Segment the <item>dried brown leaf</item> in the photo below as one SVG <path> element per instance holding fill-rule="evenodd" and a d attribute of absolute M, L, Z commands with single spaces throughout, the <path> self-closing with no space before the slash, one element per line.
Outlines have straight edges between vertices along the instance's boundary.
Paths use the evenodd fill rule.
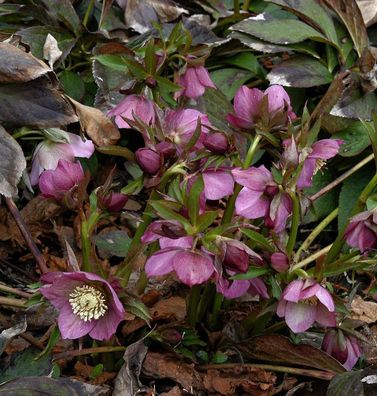
<path fill-rule="evenodd" d="M 357 296 L 352 300 L 351 307 L 351 318 L 355 320 L 359 320 L 369 324 L 377 321 L 377 303 L 372 301 L 364 301 L 361 296 Z"/>
<path fill-rule="evenodd" d="M 154 320 L 161 320 L 161 319 L 165 320 L 170 319 L 179 321 L 184 319 L 186 315 L 186 303 L 184 298 L 178 296 L 174 296 L 169 298 L 160 300 L 155 304 L 151 310 L 151 315 Z"/>
<path fill-rule="evenodd" d="M 47 65 L 29 53 L 27 53 L 20 49 L 8 43 L 0 42 L 0 83 L 6 84 L 9 83 L 14 83 L 27 82 L 35 79 L 51 71 Z"/>
<path fill-rule="evenodd" d="M 49 33 L 47 34 L 46 40 L 43 47 L 43 58 L 47 60 L 49 64 L 51 69 L 53 69 L 53 66 L 56 61 L 60 58 L 63 53 L 60 49 L 59 49 L 57 40 Z"/>
<path fill-rule="evenodd" d="M 120 138 L 120 134 L 118 129 L 112 122 L 109 118 L 104 115 L 101 111 L 97 109 L 92 107 L 86 106 L 76 101 L 71 98 L 69 98 L 77 113 L 82 130 L 90 137 L 97 146 L 101 146 L 112 145 L 116 143 Z"/>
<path fill-rule="evenodd" d="M 366 26 L 368 27 L 372 25 L 377 22 L 377 4 L 376 0 L 356 0 L 356 2 L 359 7 L 364 21 Z"/>

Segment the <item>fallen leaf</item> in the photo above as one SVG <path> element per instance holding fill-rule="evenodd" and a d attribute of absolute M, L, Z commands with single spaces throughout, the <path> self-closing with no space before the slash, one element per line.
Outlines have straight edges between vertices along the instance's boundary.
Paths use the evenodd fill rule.
<path fill-rule="evenodd" d="M 143 339 L 137 342 L 128 346 L 124 355 L 123 358 L 125 362 L 118 374 L 115 380 L 114 385 L 114 391 L 112 396 L 133 396 L 137 394 L 144 388 L 140 382 L 139 377 L 144 360 L 147 353 L 147 348 L 144 344 Z"/>
<path fill-rule="evenodd" d="M 178 296 L 174 296 L 166 299 L 162 299 L 155 304 L 151 309 L 151 315 L 154 320 L 175 320 L 179 321 L 183 320 L 186 316 L 186 302 L 184 298 Z"/>
<path fill-rule="evenodd" d="M 377 2 L 374 0 L 356 0 L 357 5 L 360 9 L 365 25 L 368 27 L 372 25 L 377 22 Z"/>
<path fill-rule="evenodd" d="M 56 61 L 60 58 L 63 53 L 63 52 L 59 49 L 57 40 L 49 33 L 47 34 L 46 40 L 43 47 L 43 55 L 44 59 L 48 60 L 51 69 L 53 69 L 53 66 Z"/>
<path fill-rule="evenodd" d="M 82 130 L 90 137 L 97 146 L 113 145 L 120 139 L 120 133 L 118 129 L 109 118 L 104 115 L 101 111 L 95 108 L 83 105 L 71 98 L 69 98 L 77 113 Z"/>
<path fill-rule="evenodd" d="M 364 301 L 361 296 L 357 296 L 352 300 L 351 307 L 351 319 L 355 320 L 359 320 L 364 322 L 368 324 L 373 323 L 377 321 L 377 303 L 370 301 Z"/>
<path fill-rule="evenodd" d="M 3 84 L 27 82 L 36 79 L 41 76 L 42 76 L 51 71 L 45 63 L 36 58 L 31 53 L 27 53 L 11 44 L 3 42 L 0 42 L 0 83 Z"/>
<path fill-rule="evenodd" d="M 22 149 L 14 138 L 6 132 L 4 128 L 0 125 L 0 139 L 1 143 L 0 148 L 0 193 L 6 197 L 16 196 L 18 192 L 17 185 L 26 167 L 26 161 Z"/>
<path fill-rule="evenodd" d="M 25 332 L 27 327 L 26 317 L 24 315 L 23 318 L 15 325 L 7 329 L 3 330 L 0 334 L 0 354 L 2 354 L 4 350 L 11 340 L 15 337 Z"/>

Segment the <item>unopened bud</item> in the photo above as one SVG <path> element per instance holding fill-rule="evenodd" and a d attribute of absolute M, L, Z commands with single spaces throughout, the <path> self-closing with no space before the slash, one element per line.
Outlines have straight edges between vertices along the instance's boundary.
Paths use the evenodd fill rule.
<path fill-rule="evenodd" d="M 229 145 L 228 140 L 226 135 L 220 132 L 217 132 L 207 135 L 203 143 L 204 146 L 210 151 L 215 154 L 223 154 L 228 151 Z"/>
<path fill-rule="evenodd" d="M 161 158 L 160 154 L 153 150 L 145 147 L 144 148 L 138 149 L 135 154 L 137 163 L 138 163 L 142 170 L 147 173 L 152 175 L 157 173 L 160 169 L 161 165 Z"/>

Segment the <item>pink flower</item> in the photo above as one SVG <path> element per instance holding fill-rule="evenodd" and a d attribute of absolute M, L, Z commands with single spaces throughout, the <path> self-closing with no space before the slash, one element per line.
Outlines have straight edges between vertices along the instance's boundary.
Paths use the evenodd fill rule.
<path fill-rule="evenodd" d="M 111 212 L 117 212 L 121 211 L 128 200 L 128 196 L 124 194 L 115 192 L 111 192 L 106 195 L 106 196 L 102 198 L 101 203 L 105 209 Z"/>
<path fill-rule="evenodd" d="M 124 320 L 125 312 L 124 308 L 112 286 L 107 281 L 95 274 L 86 272 L 50 272 L 42 276 L 41 280 L 44 285 L 40 290 L 41 294 L 46 298 L 59 310 L 58 325 L 63 339 L 76 339 L 88 334 L 94 339 L 99 340 L 106 340 L 114 335 L 120 322 Z"/>
<path fill-rule="evenodd" d="M 177 84 L 184 88 L 178 93 L 177 97 L 182 95 L 192 99 L 196 99 L 204 94 L 206 87 L 216 88 L 214 84 L 211 79 L 207 70 L 204 66 L 189 66 L 183 75 L 179 77 Z"/>
<path fill-rule="evenodd" d="M 346 334 L 339 329 L 332 329 L 327 331 L 323 339 L 321 348 L 327 353 L 332 356 L 340 362 L 347 370 L 351 370 L 357 362 L 362 353 L 361 352 L 359 344 L 356 338 L 352 336 Z"/>
<path fill-rule="evenodd" d="M 289 328 L 296 333 L 305 331 L 312 326 L 315 321 L 325 326 L 336 326 L 335 307 L 333 299 L 330 293 L 322 286 L 312 279 L 303 280 L 299 279 L 291 282 L 286 288 L 282 294 L 277 307 L 277 316 L 284 317 Z"/>
<path fill-rule="evenodd" d="M 254 167 L 244 170 L 237 168 L 231 171 L 236 182 L 244 187 L 240 192 L 236 200 L 235 206 L 237 215 L 240 215 L 248 219 L 255 219 L 263 217 L 274 228 L 275 232 L 281 232 L 286 226 L 287 220 L 292 212 L 292 203 L 288 194 L 283 192 L 279 192 L 278 186 L 274 180 L 272 174 L 263 165 L 258 168 Z"/>
<path fill-rule="evenodd" d="M 110 111 L 106 114 L 110 117 L 115 116 L 115 121 L 116 125 L 120 128 L 132 128 L 125 119 L 134 120 L 134 115 L 142 121 L 147 124 L 153 124 L 155 120 L 156 115 L 155 108 L 153 102 L 143 96 L 139 95 L 128 95 Z"/>
<path fill-rule="evenodd" d="M 152 175 L 157 173 L 160 169 L 162 165 L 162 161 L 163 159 L 159 153 L 147 147 L 139 148 L 135 153 L 136 160 L 142 170 L 147 173 Z"/>
<path fill-rule="evenodd" d="M 65 195 L 80 183 L 84 178 L 84 173 L 80 163 L 74 163 L 61 159 L 60 159 L 55 170 L 47 170 L 42 173 L 39 178 L 39 188 L 45 198 L 53 198 L 57 200 L 61 200 L 64 199 Z"/>
<path fill-rule="evenodd" d="M 211 134 L 209 134 L 204 138 L 203 145 L 210 151 L 215 154 L 223 154 L 227 152 L 229 148 L 228 138 L 227 137 L 224 133 L 220 132 L 215 132 Z"/>
<path fill-rule="evenodd" d="M 285 253 L 280 252 L 276 252 L 271 255 L 271 265 L 273 269 L 280 273 L 286 272 L 289 268 L 289 262 L 288 258 Z"/>
<path fill-rule="evenodd" d="M 89 158 L 93 153 L 95 149 L 94 145 L 91 140 L 83 141 L 80 136 L 71 133 L 67 133 L 69 138 L 69 143 L 57 143 L 47 139 L 38 144 L 33 154 L 32 167 L 30 175 L 31 184 L 34 185 L 38 184 L 39 176 L 44 170 L 56 169 L 60 158 L 72 162 L 74 162 L 75 157 Z"/>
<path fill-rule="evenodd" d="M 250 89 L 243 85 L 237 92 L 234 99 L 234 110 L 235 114 L 228 114 L 227 119 L 233 126 L 243 129 L 248 129 L 252 128 L 257 124 L 261 122 L 271 129 L 277 126 L 283 126 L 289 121 L 293 120 L 297 117 L 293 112 L 290 103 L 290 99 L 287 93 L 281 85 L 273 85 L 268 88 L 264 92 L 256 88 Z M 268 114 L 263 114 L 263 108 L 262 103 L 265 96 L 268 98 Z"/>
<path fill-rule="evenodd" d="M 369 249 L 377 249 L 377 209 L 369 211 L 365 211 L 358 214 L 351 218 L 350 222 L 346 229 L 345 234 L 345 238 L 349 246 L 356 248 L 363 252 Z"/>
<path fill-rule="evenodd" d="M 178 147 L 182 151 L 193 135 L 197 127 L 198 119 L 200 119 L 201 125 L 201 133 L 197 142 L 194 148 L 203 148 L 202 142 L 208 132 L 208 127 L 212 127 L 206 115 L 196 110 L 190 109 L 181 109 L 179 110 L 168 110 L 165 115 L 163 126 L 163 130 L 166 136 L 172 140 Z"/>
<path fill-rule="evenodd" d="M 233 194 L 234 186 L 234 181 L 233 177 L 231 173 L 228 169 L 224 168 L 212 169 L 214 168 L 208 168 L 202 172 L 202 174 L 204 185 L 204 195 L 206 199 L 211 200 L 218 200 Z"/>
<path fill-rule="evenodd" d="M 162 220 L 152 223 L 147 229 L 142 238 L 142 243 L 149 243 L 159 239 L 161 250 L 150 256 L 145 265 L 145 271 L 148 276 L 160 276 L 165 275 L 171 272 L 175 272 L 178 278 L 185 284 L 191 286 L 205 282 L 211 277 L 214 271 L 213 259 L 207 253 L 193 249 L 193 237 L 189 236 L 184 236 L 184 231 L 179 222 Z"/>
<path fill-rule="evenodd" d="M 313 186 L 312 185 L 312 179 L 319 169 L 324 165 L 326 160 L 330 159 L 337 155 L 340 147 L 344 142 L 343 140 L 335 139 L 324 139 L 318 141 L 312 145 L 311 150 L 309 154 L 304 161 L 303 167 L 297 182 L 297 187 L 301 189 Z"/>

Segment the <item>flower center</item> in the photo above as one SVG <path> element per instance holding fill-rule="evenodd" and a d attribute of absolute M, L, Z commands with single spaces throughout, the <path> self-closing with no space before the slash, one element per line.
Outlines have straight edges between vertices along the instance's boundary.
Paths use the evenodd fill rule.
<path fill-rule="evenodd" d="M 69 302 L 72 308 L 74 314 L 80 317 L 85 322 L 89 322 L 94 319 L 98 319 L 103 316 L 104 316 L 108 309 L 108 307 L 105 303 L 106 299 L 103 293 L 99 290 L 92 286 L 86 285 L 81 286 L 77 286 L 69 296 L 70 297 Z"/>
<path fill-rule="evenodd" d="M 315 168 L 314 170 L 314 174 L 312 175 L 316 175 L 318 172 L 320 170 L 325 166 L 326 162 L 326 161 L 321 159 L 317 159 L 316 162 Z"/>
<path fill-rule="evenodd" d="M 316 305 L 318 304 L 318 300 L 316 296 L 313 296 L 306 299 L 302 300 L 299 301 L 301 302 L 308 305 Z"/>

